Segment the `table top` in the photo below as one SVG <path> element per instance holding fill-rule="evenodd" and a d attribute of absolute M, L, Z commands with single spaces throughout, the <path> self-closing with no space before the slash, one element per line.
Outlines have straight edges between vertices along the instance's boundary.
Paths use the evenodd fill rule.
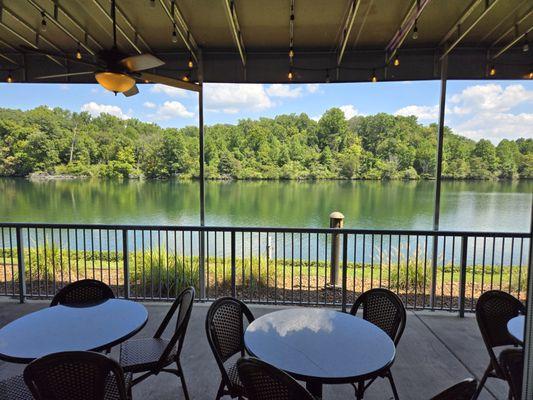
<path fill-rule="evenodd" d="M 324 383 L 342 383 L 358 381 L 373 376 L 391 365 L 395 357 L 395 345 L 388 335 L 378 327 L 360 318 L 348 314 L 330 310 L 301 308 L 299 309 L 290 309 L 269 313 L 251 323 L 246 330 L 244 339 L 246 348 L 250 355 L 261 359 L 285 371 L 298 379 L 305 381 L 316 381 Z"/>
<path fill-rule="evenodd" d="M 110 299 L 99 303 L 81 306 L 71 306 L 59 305 L 40 310 L 26 315 L 6 325 L 0 329 L 0 359 L 12 362 L 23 363 L 28 363 L 35 359 L 51 353 L 63 351 L 98 351 L 115 345 L 129 338 L 141 330 L 146 323 L 148 318 L 147 310 L 142 304 L 131 301 L 118 299 Z"/>
<path fill-rule="evenodd" d="M 516 317 L 515 317 L 508 321 L 507 326 L 507 328 L 512 337 L 517 340 L 519 343 L 523 343 L 524 337 L 523 338 L 524 333 L 525 317 L 526 316 L 520 315 Z"/>

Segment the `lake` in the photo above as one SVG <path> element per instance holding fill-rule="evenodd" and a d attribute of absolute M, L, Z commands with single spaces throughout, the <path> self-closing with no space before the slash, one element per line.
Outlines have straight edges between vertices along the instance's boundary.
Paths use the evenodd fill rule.
<path fill-rule="evenodd" d="M 276 181 L 208 181 L 206 185 L 206 224 L 225 226 L 261 226 L 328 227 L 328 213 L 340 210 L 346 217 L 345 226 L 352 228 L 413 229 L 432 229 L 434 181 L 393 181 L 389 182 L 371 181 L 320 181 L 316 182 Z M 0 220 L 4 222 L 93 223 L 124 224 L 166 224 L 199 225 L 199 183 L 194 181 L 107 181 L 103 180 L 37 181 L 15 178 L 2 178 L 0 182 Z M 508 231 L 530 231 L 533 181 L 444 181 L 442 188 L 441 229 L 452 230 Z"/>

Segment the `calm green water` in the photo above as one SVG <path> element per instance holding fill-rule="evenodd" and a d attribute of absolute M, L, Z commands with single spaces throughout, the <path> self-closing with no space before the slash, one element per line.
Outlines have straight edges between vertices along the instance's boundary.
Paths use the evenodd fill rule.
<path fill-rule="evenodd" d="M 322 182 L 207 182 L 206 187 L 206 221 L 208 225 L 322 227 L 328 226 L 328 214 L 337 209 L 346 215 L 346 227 L 373 228 L 431 229 L 432 225 L 434 182 L 346 182 L 326 181 Z M 14 222 L 62 222 L 130 224 L 172 224 L 197 225 L 199 217 L 198 182 L 162 181 L 135 181 L 119 182 L 95 180 L 31 182 L 24 179 L 5 178 L 0 180 L 0 220 Z M 533 181 L 511 182 L 443 182 L 441 229 L 461 230 L 529 231 L 530 227 L 533 186 Z"/>

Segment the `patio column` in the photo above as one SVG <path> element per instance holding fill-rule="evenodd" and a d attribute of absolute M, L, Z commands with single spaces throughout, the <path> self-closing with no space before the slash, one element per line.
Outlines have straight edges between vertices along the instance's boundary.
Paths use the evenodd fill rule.
<path fill-rule="evenodd" d="M 204 157 L 204 139 L 203 96 L 203 62 L 201 50 L 198 50 L 198 80 L 200 85 L 200 89 L 198 98 L 199 102 L 199 180 L 200 188 L 199 192 L 200 198 L 200 225 L 205 227 L 205 194 Z M 200 299 L 205 299 L 205 250 L 204 246 L 205 240 L 205 232 L 200 230 L 199 235 L 199 295 Z"/>
<path fill-rule="evenodd" d="M 436 177 L 434 204 L 433 229 L 435 231 L 439 231 L 440 213 L 441 187 L 442 171 L 443 145 L 445 118 L 446 94 L 448 57 L 444 56 L 441 60 L 441 88 L 439 110 L 439 119 L 437 143 L 437 154 Z M 431 309 L 433 309 L 435 305 L 436 279 L 437 274 L 438 248 L 438 237 L 436 234 L 433 238 L 432 277 L 430 304 Z"/>

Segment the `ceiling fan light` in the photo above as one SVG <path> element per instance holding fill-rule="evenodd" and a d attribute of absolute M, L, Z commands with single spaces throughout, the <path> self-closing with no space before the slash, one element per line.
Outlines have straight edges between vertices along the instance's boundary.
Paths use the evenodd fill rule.
<path fill-rule="evenodd" d="M 135 84 L 135 79 L 127 75 L 122 73 L 112 72 L 99 72 L 95 74 L 96 81 L 106 89 L 110 91 L 117 92 L 125 92 L 131 89 Z"/>

